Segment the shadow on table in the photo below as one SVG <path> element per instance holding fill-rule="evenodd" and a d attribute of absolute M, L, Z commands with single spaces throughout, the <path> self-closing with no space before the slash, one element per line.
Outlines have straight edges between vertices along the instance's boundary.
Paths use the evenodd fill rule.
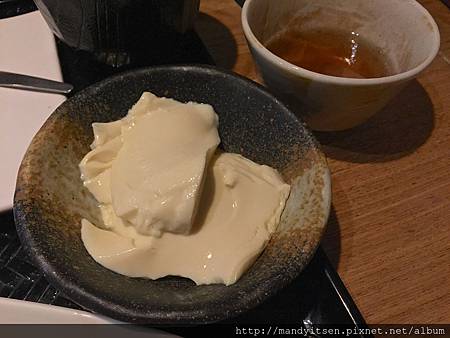
<path fill-rule="evenodd" d="M 427 93 L 418 81 L 414 80 L 386 107 L 365 123 L 350 130 L 335 132 L 315 132 L 316 136 L 323 146 L 324 151 L 328 157 L 355 163 L 378 162 L 386 162 L 403 157 L 413 152 L 423 144 L 430 136 L 434 127 L 434 114 L 433 105 Z"/>
<path fill-rule="evenodd" d="M 341 239 L 340 226 L 336 214 L 335 210 L 333 205 L 332 205 L 327 225 L 322 241 L 321 245 L 326 253 L 329 260 L 334 269 L 338 270 L 340 258 L 341 248 Z"/>
<path fill-rule="evenodd" d="M 204 13 L 200 13 L 195 24 L 196 31 L 207 48 L 217 66 L 228 69 L 232 69 L 237 59 L 237 43 L 232 33 L 229 28 L 215 18 Z"/>

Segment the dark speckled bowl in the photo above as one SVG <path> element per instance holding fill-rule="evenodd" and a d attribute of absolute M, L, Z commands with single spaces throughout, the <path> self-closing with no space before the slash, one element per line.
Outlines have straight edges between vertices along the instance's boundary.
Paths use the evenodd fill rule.
<path fill-rule="evenodd" d="M 34 138 L 23 160 L 18 176 L 14 205 L 14 213 L 18 232 L 22 242 L 50 282 L 67 296 L 85 308 L 123 321 L 152 324 L 181 324 L 208 323 L 234 316 L 259 304 L 294 279 L 308 263 L 320 241 L 330 209 L 330 176 L 325 159 L 313 137 L 290 111 L 262 87 L 242 77 L 210 67 L 190 66 L 175 66 L 137 70 L 113 77 L 92 86 L 63 103 L 49 118 Z M 93 139 L 91 123 L 97 121 L 105 122 L 121 118 L 144 91 L 151 91 L 157 95 L 171 97 L 184 102 L 193 101 L 208 103 L 214 107 L 220 119 L 219 130 L 223 147 L 227 151 L 240 153 L 257 162 L 276 167 L 292 186 L 292 191 L 277 231 L 258 260 L 238 282 L 230 286 L 217 285 L 197 286 L 188 279 L 171 277 L 154 281 L 141 278 L 131 278 L 114 273 L 97 264 L 87 253 L 80 238 L 80 218 L 97 219 L 98 215 L 95 200 L 81 184 L 78 165 Z"/>

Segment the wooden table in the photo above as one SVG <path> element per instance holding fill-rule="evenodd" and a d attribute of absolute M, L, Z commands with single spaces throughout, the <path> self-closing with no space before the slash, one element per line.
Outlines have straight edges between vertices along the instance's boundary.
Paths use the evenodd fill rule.
<path fill-rule="evenodd" d="M 317 135 L 328 158 L 333 180 L 333 207 L 323 246 L 368 323 L 450 323 L 450 10 L 438 0 L 421 0 L 422 4 L 427 8 L 437 21 L 441 34 L 441 50 L 432 65 L 413 82 L 386 108 L 365 124 L 348 131 Z M 254 64 L 246 44 L 240 24 L 240 7 L 232 0 L 201 0 L 201 14 L 197 23 L 197 30 L 218 65 L 231 69 L 252 79 L 256 79 Z"/>

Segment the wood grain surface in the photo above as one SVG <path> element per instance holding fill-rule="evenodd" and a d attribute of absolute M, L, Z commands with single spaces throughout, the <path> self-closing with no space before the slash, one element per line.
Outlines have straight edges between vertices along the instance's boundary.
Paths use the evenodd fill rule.
<path fill-rule="evenodd" d="M 349 131 L 316 134 L 328 158 L 333 180 L 333 208 L 323 246 L 368 323 L 450 323 L 450 9 L 438 0 L 421 0 L 422 4 L 428 9 L 438 23 L 441 35 L 441 50 L 432 65 L 425 71 L 383 110 L 366 123 Z M 202 0 L 197 30 L 218 65 L 231 69 L 252 79 L 257 79 L 253 61 L 246 44 L 240 24 L 240 7 L 232 0 Z"/>

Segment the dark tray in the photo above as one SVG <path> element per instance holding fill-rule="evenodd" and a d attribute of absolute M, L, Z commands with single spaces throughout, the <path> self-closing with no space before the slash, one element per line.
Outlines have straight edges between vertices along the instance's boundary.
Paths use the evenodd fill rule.
<path fill-rule="evenodd" d="M 304 272 L 289 286 L 263 304 L 237 318 L 230 319 L 225 324 L 260 324 L 293 325 L 308 327 L 315 325 L 343 325 L 359 328 L 367 328 L 364 320 L 345 287 L 320 247 L 314 258 Z M 48 283 L 40 271 L 35 267 L 31 258 L 26 256 L 16 233 L 12 211 L 8 211 L 0 214 L 0 297 L 4 297 L 75 308 L 81 307 L 66 298 Z M 124 68 L 118 69 L 97 63 L 86 53 L 72 50 L 58 40 L 57 44 L 64 80 L 75 85 L 75 92 L 112 74 L 131 68 L 151 65 L 164 64 L 195 63 L 214 64 L 205 47 L 195 32 L 191 31 L 182 36 L 176 48 L 167 54 L 156 54 L 152 51 L 144 51 L 134 64 Z M 182 329 L 177 329 L 176 333 L 183 334 Z"/>
<path fill-rule="evenodd" d="M 29 0 L 0 0 L 0 19 L 14 16 L 26 13 L 32 11 L 36 10 L 36 6 L 34 5 L 33 1 Z"/>

